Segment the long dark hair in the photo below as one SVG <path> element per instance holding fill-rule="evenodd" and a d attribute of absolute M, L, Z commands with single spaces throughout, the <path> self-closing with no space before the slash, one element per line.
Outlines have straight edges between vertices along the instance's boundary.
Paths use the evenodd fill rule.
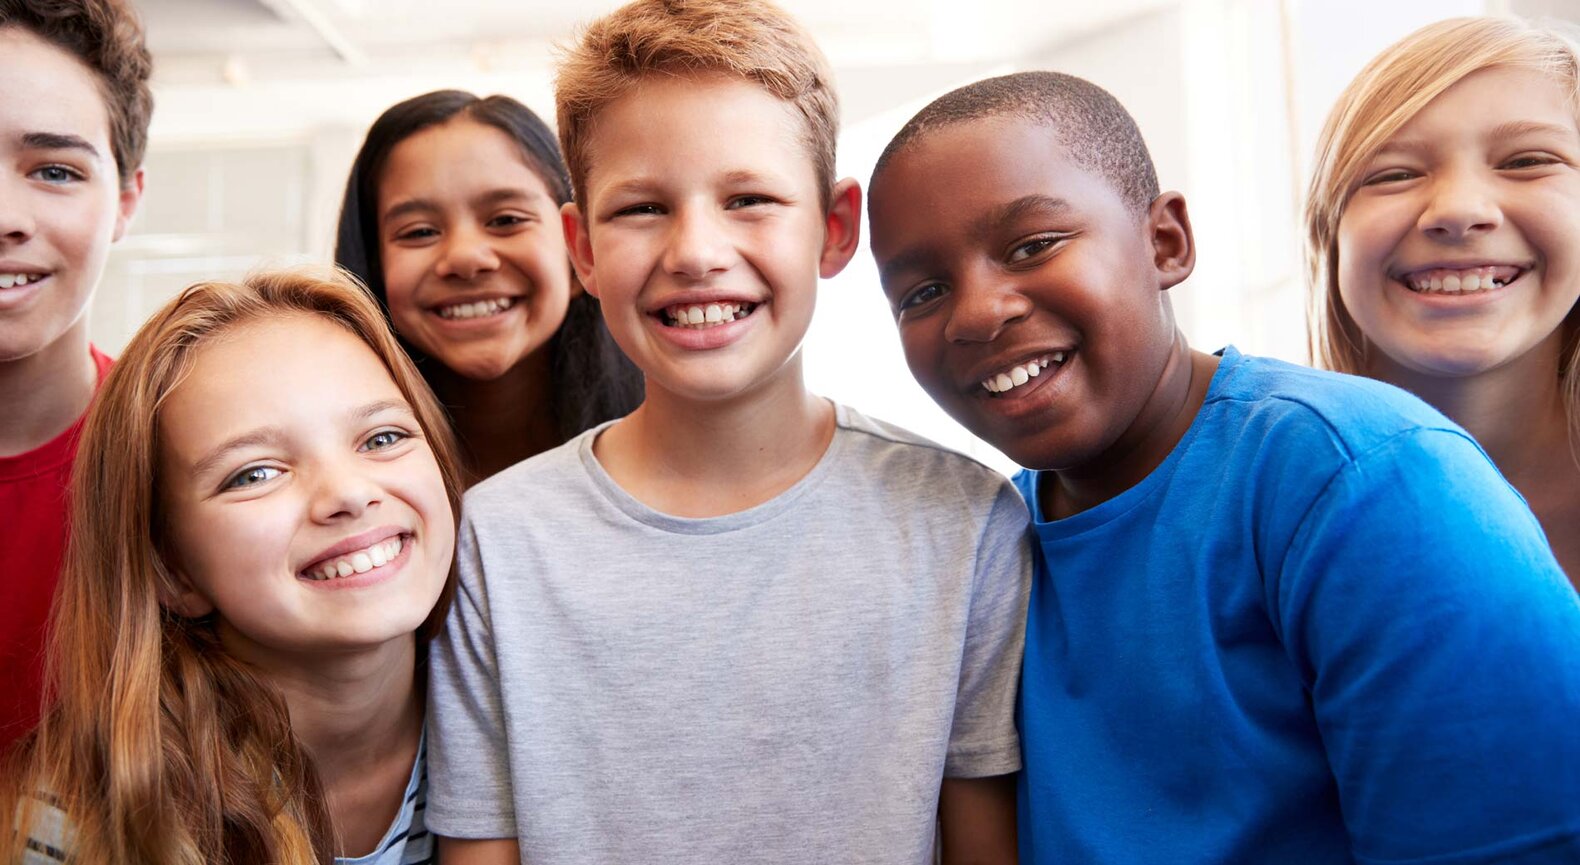
<path fill-rule="evenodd" d="M 405 139 L 422 130 L 461 117 L 499 129 L 518 143 L 523 156 L 559 205 L 571 200 L 571 185 L 555 136 L 538 116 L 520 102 L 500 94 L 482 98 L 461 90 L 441 90 L 414 97 L 390 107 L 374 122 L 351 169 L 340 215 L 335 256 L 337 264 L 367 283 L 388 316 L 388 303 L 379 251 L 377 181 L 393 149 Z M 553 408 L 561 437 L 566 440 L 604 421 L 625 416 L 641 402 L 643 393 L 642 375 L 615 344 L 604 323 L 598 300 L 583 290 L 571 300 L 563 324 L 550 343 Z M 432 360 L 426 359 L 407 340 L 402 342 L 427 377 Z"/>

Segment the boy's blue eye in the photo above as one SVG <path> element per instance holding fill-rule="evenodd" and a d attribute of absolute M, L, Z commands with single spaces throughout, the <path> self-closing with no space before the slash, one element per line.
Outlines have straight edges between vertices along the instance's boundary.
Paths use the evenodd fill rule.
<path fill-rule="evenodd" d="M 31 175 L 49 184 L 64 184 L 83 179 L 83 175 L 72 169 L 59 165 L 48 165 L 35 170 Z"/>
<path fill-rule="evenodd" d="M 927 304 L 944 296 L 947 290 L 942 283 L 929 283 L 919 287 L 901 299 L 898 305 L 898 311 L 902 312 L 911 309 Z"/>
<path fill-rule="evenodd" d="M 371 435 L 364 443 L 362 449 L 366 451 L 374 451 L 387 449 L 410 437 L 406 432 L 390 429 L 392 430 L 382 430 Z"/>
<path fill-rule="evenodd" d="M 252 466 L 242 470 L 228 479 L 222 487 L 227 490 L 236 489 L 242 489 L 258 485 L 281 475 L 282 471 L 277 468 L 266 466 Z"/>

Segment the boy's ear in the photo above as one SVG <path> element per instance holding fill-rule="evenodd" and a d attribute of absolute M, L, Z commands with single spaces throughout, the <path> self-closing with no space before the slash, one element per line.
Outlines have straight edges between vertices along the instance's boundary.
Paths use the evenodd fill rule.
<path fill-rule="evenodd" d="M 1194 267 L 1194 240 L 1185 199 L 1180 192 L 1170 191 L 1158 196 L 1149 207 L 1146 219 L 1146 229 L 1154 249 L 1154 265 L 1159 275 L 1161 289 L 1166 290 L 1188 279 Z"/>
<path fill-rule="evenodd" d="M 819 262 L 819 271 L 821 278 L 828 279 L 840 273 L 849 262 L 859 246 L 862 208 L 862 192 L 858 181 L 852 178 L 846 178 L 837 182 L 832 192 L 825 222 L 825 236 Z"/>
<path fill-rule="evenodd" d="M 120 240 L 125 234 L 138 207 L 144 190 L 145 180 L 144 168 L 138 168 L 134 173 L 129 183 L 122 186 L 119 194 L 117 218 L 112 236 L 112 242 Z"/>
<path fill-rule="evenodd" d="M 593 256 L 587 225 L 576 203 L 572 201 L 562 205 L 560 213 L 567 249 L 577 278 L 583 288 L 590 294 L 596 298 L 599 294 L 594 275 Z"/>

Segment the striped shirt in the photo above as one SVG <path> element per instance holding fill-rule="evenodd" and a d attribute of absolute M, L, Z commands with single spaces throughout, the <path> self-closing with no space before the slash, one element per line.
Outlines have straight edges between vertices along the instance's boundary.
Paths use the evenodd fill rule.
<path fill-rule="evenodd" d="M 425 824 L 427 785 L 426 751 L 424 731 L 405 792 L 402 806 L 390 828 L 373 852 L 361 857 L 335 859 L 336 865 L 429 865 L 435 861 L 435 843 Z M 22 865 L 60 865 L 68 860 L 73 832 L 66 815 L 49 796 L 40 796 L 33 811 L 30 830 Z"/>

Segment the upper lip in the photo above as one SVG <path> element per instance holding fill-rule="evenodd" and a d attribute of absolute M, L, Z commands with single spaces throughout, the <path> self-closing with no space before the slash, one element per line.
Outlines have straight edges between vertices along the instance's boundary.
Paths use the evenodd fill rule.
<path fill-rule="evenodd" d="M 733 302 L 746 303 L 761 303 L 762 301 L 752 296 L 747 292 L 724 289 L 697 289 L 680 291 L 667 295 L 659 302 L 652 305 L 649 311 L 654 314 L 659 313 L 671 307 Z"/>
<path fill-rule="evenodd" d="M 36 266 L 8 260 L 0 260 L 0 274 L 25 274 L 29 276 L 39 276 L 48 275 L 50 271 Z"/>
<path fill-rule="evenodd" d="M 1465 270 L 1489 267 L 1513 267 L 1522 271 L 1530 269 L 1532 265 L 1527 261 L 1518 261 L 1483 259 L 1444 261 L 1415 264 L 1406 267 L 1396 268 L 1393 273 L 1393 278 L 1403 280 L 1414 274 L 1434 270 Z"/>
<path fill-rule="evenodd" d="M 974 365 L 971 374 L 966 377 L 962 387 L 968 390 L 980 388 L 982 382 L 1010 369 L 1057 352 L 1071 353 L 1075 350 L 1073 346 L 1056 346 L 1038 349 L 1020 350 L 999 353 L 993 358 Z"/>
<path fill-rule="evenodd" d="M 298 571 L 306 571 L 326 561 L 354 551 L 360 550 L 379 542 L 407 533 L 407 530 L 396 526 L 380 526 L 348 537 L 324 550 L 306 562 Z"/>

